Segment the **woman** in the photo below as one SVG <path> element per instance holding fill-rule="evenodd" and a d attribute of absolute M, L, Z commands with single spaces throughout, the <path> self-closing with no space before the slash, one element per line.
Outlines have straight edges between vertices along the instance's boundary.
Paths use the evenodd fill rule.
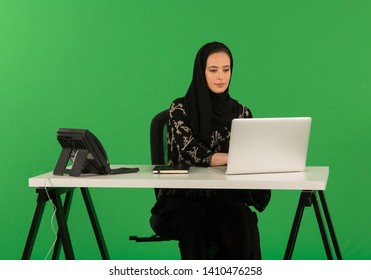
<path fill-rule="evenodd" d="M 194 189 L 159 189 L 157 196 L 157 201 L 152 210 L 151 225 L 155 232 L 162 236 L 178 240 L 182 259 L 208 259 L 216 257 L 222 259 L 261 259 L 260 243 L 256 215 L 247 205 L 254 205 L 259 211 L 263 210 L 270 200 L 270 191 Z M 248 108 L 230 97 L 229 92 L 229 87 L 233 65 L 232 55 L 228 47 L 221 43 L 213 42 L 205 45 L 198 51 L 195 61 L 192 81 L 186 95 L 173 101 L 169 110 L 168 137 L 168 156 L 170 165 L 181 164 L 203 167 L 227 165 L 231 122 L 233 118 L 252 118 L 252 113 Z"/>

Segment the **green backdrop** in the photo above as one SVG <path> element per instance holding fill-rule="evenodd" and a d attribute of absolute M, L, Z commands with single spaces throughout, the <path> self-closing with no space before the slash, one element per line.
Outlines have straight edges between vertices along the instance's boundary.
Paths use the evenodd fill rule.
<path fill-rule="evenodd" d="M 371 102 L 371 2 L 367 0 L 317 0 L 205 1 L 201 0 L 173 1 L 118 0 L 98 1 L 0 0 L 0 132 L 1 163 L 0 198 L 0 259 L 20 259 L 35 207 L 36 192 L 28 187 L 28 178 L 54 169 L 60 150 L 55 134 L 59 127 L 89 128 L 101 140 L 112 163 L 150 164 L 149 126 L 152 115 L 169 106 L 172 99 L 184 95 L 191 80 L 194 57 L 200 46 L 213 40 L 225 42 L 234 53 L 235 65 L 230 92 L 236 99 L 250 107 L 256 117 L 311 116 L 313 120 L 307 165 L 330 166 L 330 176 L 325 194 L 344 259 L 371 259 L 370 178 Z M 173 242 L 140 244 L 128 240 L 129 234 L 152 234 L 148 221 L 150 209 L 154 201 L 153 191 L 149 189 L 93 189 L 91 193 L 107 244 L 112 259 L 179 259 L 177 244 Z M 259 215 L 263 259 L 282 259 L 299 195 L 298 191 L 274 191 L 269 209 Z M 69 223 L 76 259 L 100 259 L 80 193 L 76 192 L 71 210 Z M 326 259 L 313 209 L 305 210 L 293 259 Z M 47 204 L 32 258 L 45 259 L 54 239 L 51 223 L 53 210 L 51 204 Z"/>

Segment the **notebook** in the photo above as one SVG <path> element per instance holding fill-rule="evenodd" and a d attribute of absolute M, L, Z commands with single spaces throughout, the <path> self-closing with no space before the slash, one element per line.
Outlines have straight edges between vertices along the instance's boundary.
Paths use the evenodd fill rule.
<path fill-rule="evenodd" d="M 232 122 L 228 162 L 225 173 L 231 174 L 268 173 L 301 171 L 305 170 L 312 118 L 308 117 L 293 117 L 291 118 L 268 118 L 234 119 Z"/>

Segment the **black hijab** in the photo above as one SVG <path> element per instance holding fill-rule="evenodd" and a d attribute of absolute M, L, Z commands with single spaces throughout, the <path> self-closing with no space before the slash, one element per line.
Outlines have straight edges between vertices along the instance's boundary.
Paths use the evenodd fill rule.
<path fill-rule="evenodd" d="M 195 59 L 192 81 L 186 94 L 185 98 L 188 109 L 191 126 L 196 139 L 205 144 L 210 143 L 211 130 L 224 126 L 229 126 L 233 118 L 237 117 L 238 111 L 238 103 L 229 96 L 229 85 L 224 93 L 215 93 L 210 90 L 207 84 L 205 73 L 207 59 L 209 55 L 218 52 L 224 52 L 228 54 L 230 58 L 230 63 L 231 75 L 233 68 L 233 61 L 231 53 L 228 47 L 221 43 L 217 42 L 212 42 L 204 45 L 198 52 Z"/>

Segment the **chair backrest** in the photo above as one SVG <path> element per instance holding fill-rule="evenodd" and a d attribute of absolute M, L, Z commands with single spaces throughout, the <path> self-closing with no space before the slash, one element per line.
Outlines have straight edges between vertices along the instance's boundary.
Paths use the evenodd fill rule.
<path fill-rule="evenodd" d="M 153 165 L 163 165 L 167 163 L 167 157 L 166 159 L 167 149 L 167 132 L 166 128 L 169 117 L 168 109 L 163 111 L 162 111 L 155 116 L 152 120 L 150 127 L 150 143 L 151 157 L 151 161 Z"/>
<path fill-rule="evenodd" d="M 167 153 L 167 123 L 169 118 L 168 109 L 159 113 L 152 119 L 150 127 L 150 141 L 151 159 L 152 165 L 163 165 L 168 162 L 166 157 Z M 154 189 L 156 199 L 158 193 L 158 189 Z"/>

